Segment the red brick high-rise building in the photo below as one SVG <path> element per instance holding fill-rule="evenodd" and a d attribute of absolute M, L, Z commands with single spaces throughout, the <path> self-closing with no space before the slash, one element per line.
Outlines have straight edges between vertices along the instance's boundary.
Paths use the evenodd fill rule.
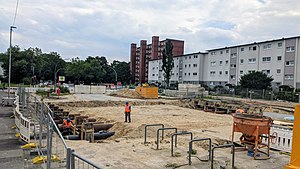
<path fill-rule="evenodd" d="M 131 44 L 130 57 L 131 82 L 132 84 L 137 83 L 144 83 L 148 81 L 148 62 L 149 60 L 153 60 L 160 59 L 162 56 L 162 52 L 165 48 L 166 40 L 170 40 L 173 46 L 173 56 L 183 55 L 184 51 L 184 41 L 172 39 L 167 39 L 160 41 L 158 36 L 153 36 L 152 39 L 152 43 L 148 45 L 146 40 L 141 40 L 140 43 L 140 47 L 139 47 L 134 43 Z"/>

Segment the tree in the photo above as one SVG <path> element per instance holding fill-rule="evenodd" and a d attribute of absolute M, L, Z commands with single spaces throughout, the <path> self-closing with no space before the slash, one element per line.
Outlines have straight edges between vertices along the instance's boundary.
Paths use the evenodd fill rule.
<path fill-rule="evenodd" d="M 163 54 L 162 63 L 163 61 L 162 69 L 164 72 L 164 77 L 167 87 L 169 87 L 169 82 L 171 77 L 172 71 L 172 69 L 174 66 L 173 53 L 172 55 L 173 46 L 170 40 L 168 39 L 166 43 L 166 47 L 163 51 L 162 54 Z"/>
<path fill-rule="evenodd" d="M 242 88 L 257 89 L 266 89 L 270 87 L 273 80 L 273 78 L 268 76 L 264 73 L 259 71 L 255 71 L 248 74 L 243 75 L 240 80 L 240 84 Z"/>
<path fill-rule="evenodd" d="M 118 81 L 123 82 L 121 83 L 129 84 L 130 78 L 130 64 L 126 62 L 122 62 L 114 60 L 112 64 L 110 65 L 117 73 Z"/>

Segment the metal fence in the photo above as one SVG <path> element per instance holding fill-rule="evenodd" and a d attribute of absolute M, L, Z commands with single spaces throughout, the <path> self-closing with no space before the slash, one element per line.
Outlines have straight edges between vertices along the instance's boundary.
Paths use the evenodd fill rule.
<path fill-rule="evenodd" d="M 38 167 L 35 168 L 48 168 L 46 169 L 55 168 L 80 169 L 83 168 L 102 168 L 95 164 L 79 155 L 67 145 L 58 127 L 53 119 L 55 112 L 51 110 L 47 104 L 41 100 L 34 96 L 26 92 L 24 88 L 19 88 L 15 95 L 16 96 L 14 113 L 15 115 L 15 122 L 21 138 L 24 142 L 32 144 L 32 149 L 34 146 L 34 150 L 31 149 L 27 154 L 28 155 L 36 154 L 36 158 L 33 158 L 32 162 L 35 163 Z"/>

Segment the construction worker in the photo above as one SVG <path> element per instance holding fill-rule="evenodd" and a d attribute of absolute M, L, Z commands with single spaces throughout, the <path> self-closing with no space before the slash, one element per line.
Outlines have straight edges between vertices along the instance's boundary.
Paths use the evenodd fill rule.
<path fill-rule="evenodd" d="M 62 128 L 63 126 L 63 133 L 64 135 L 68 135 L 72 134 L 71 127 L 72 122 L 71 122 L 70 118 L 66 118 L 68 119 L 64 119 L 63 124 Z"/>
<path fill-rule="evenodd" d="M 235 113 L 245 114 L 243 113 L 245 113 L 244 109 L 237 109 Z"/>
<path fill-rule="evenodd" d="M 129 123 L 131 122 L 130 112 L 131 114 L 131 107 L 129 103 L 127 101 L 125 104 L 125 122 L 127 122 L 127 118 Z"/>

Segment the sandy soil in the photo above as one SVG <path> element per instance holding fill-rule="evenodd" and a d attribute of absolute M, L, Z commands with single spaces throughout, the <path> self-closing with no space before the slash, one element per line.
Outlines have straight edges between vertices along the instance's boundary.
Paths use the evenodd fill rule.
<path fill-rule="evenodd" d="M 68 145 L 75 149 L 77 153 L 105 168 L 126 168 L 130 169 L 141 168 L 164 168 L 173 166 L 184 165 L 179 168 L 210 168 L 210 164 L 206 162 L 200 162 L 197 158 L 193 158 L 193 162 L 191 166 L 185 165 L 188 163 L 187 156 L 189 136 L 178 136 L 178 147 L 173 150 L 176 157 L 171 157 L 170 138 L 170 132 L 166 132 L 166 138 L 160 144 L 160 149 L 156 151 L 156 143 L 155 145 L 156 136 L 155 132 L 157 128 L 151 127 L 148 131 L 147 144 L 143 144 L 144 138 L 144 125 L 162 123 L 167 127 L 177 127 L 179 131 L 189 131 L 193 132 L 193 138 L 212 138 L 214 145 L 220 145 L 225 144 L 231 138 L 232 124 L 232 117 L 229 115 L 222 115 L 184 108 L 172 105 L 150 105 L 138 106 L 132 105 L 132 123 L 124 123 L 124 108 L 120 106 L 108 107 L 62 107 L 66 110 L 68 110 L 72 113 L 76 113 L 80 112 L 94 118 L 98 121 L 104 121 L 108 123 L 114 123 L 114 125 L 110 130 L 116 132 L 115 136 L 103 141 L 98 141 L 98 143 L 89 143 L 85 141 L 68 141 Z M 244 152 L 236 152 L 235 166 L 239 169 L 242 168 L 283 168 L 284 164 L 288 163 L 290 157 L 272 151 L 272 155 L 271 159 L 263 161 L 254 160 Z M 222 165 L 229 167 L 230 163 L 231 155 L 228 149 L 223 149 L 216 152 L 216 163 L 215 167 L 218 168 Z M 207 158 L 207 141 L 200 143 L 195 143 L 193 149 L 197 150 L 197 156 L 203 159 Z M 234 139 L 238 140 L 239 135 Z"/>

